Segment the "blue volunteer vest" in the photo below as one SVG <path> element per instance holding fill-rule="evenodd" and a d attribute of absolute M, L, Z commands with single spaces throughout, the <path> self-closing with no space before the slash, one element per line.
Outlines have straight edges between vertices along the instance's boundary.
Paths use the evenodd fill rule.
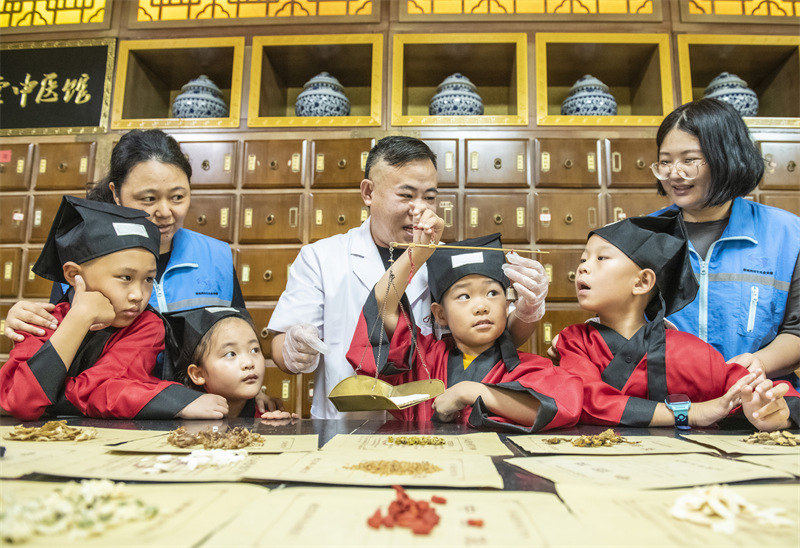
<path fill-rule="evenodd" d="M 752 353 L 764 347 L 774 339 L 784 318 L 791 279 L 800 249 L 800 218 L 786 211 L 737 197 L 733 202 L 729 222 L 720 239 L 711 246 L 706 257 L 701 257 L 690 243 L 691 262 L 700 287 L 697 298 L 682 310 L 667 318 L 682 331 L 689 332 L 708 342 L 723 355 L 726 360 L 743 353 Z M 674 205 L 653 214 L 676 209 Z"/>
<path fill-rule="evenodd" d="M 234 287 L 232 258 L 229 246 L 223 242 L 187 229 L 182 228 L 175 234 L 169 262 L 160 281 L 154 283 L 149 304 L 162 313 L 207 306 L 230 306 Z"/>

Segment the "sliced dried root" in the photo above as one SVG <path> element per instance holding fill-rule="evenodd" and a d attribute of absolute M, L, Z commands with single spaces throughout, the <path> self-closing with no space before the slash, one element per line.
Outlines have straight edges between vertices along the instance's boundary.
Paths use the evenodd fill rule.
<path fill-rule="evenodd" d="M 65 419 L 58 421 L 49 421 L 39 427 L 25 427 L 21 425 L 16 425 L 4 438 L 9 440 L 24 441 L 84 441 L 95 438 L 97 434 L 96 430 L 92 429 L 68 426 Z"/>

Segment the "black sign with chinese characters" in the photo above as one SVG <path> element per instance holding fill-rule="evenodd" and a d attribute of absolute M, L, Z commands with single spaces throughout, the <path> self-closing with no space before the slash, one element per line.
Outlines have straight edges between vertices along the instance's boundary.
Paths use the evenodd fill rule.
<path fill-rule="evenodd" d="M 80 133 L 102 131 L 107 125 L 111 76 L 113 64 L 114 40 L 91 40 L 18 44 L 3 44 L 0 49 L 0 130 L 3 134 L 48 133 L 37 129 L 52 128 L 58 132 Z"/>

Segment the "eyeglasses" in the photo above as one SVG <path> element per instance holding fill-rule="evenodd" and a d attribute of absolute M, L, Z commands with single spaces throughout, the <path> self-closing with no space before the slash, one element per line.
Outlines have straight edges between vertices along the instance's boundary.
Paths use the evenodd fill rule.
<path fill-rule="evenodd" d="M 707 162 L 704 161 L 693 161 L 689 163 L 679 162 L 655 162 L 650 165 L 651 169 L 656 178 L 662 181 L 668 180 L 673 168 L 675 169 L 678 176 L 685 180 L 693 180 L 697 178 L 699 174 L 699 168 Z"/>

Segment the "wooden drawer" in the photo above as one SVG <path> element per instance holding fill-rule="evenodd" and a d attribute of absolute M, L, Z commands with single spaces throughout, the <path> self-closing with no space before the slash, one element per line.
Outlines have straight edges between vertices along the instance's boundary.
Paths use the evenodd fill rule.
<path fill-rule="evenodd" d="M 28 196 L 15 196 L 3 195 L 0 199 L 0 243 L 21 243 L 25 241 L 26 229 L 26 221 L 28 217 Z"/>
<path fill-rule="evenodd" d="M 548 303 L 544 317 L 537 323 L 537 354 L 543 356 L 547 356 L 547 351 L 551 344 L 553 337 L 566 327 L 575 324 L 582 323 L 594 315 L 582 309 L 577 305 L 561 305 L 557 307 L 551 307 Z"/>
<path fill-rule="evenodd" d="M 95 142 L 89 143 L 40 143 L 35 146 L 32 170 L 36 190 L 86 190 L 92 179 L 94 168 Z"/>
<path fill-rule="evenodd" d="M 16 248 L 0 248 L 0 297 L 6 297 L 15 298 L 18 296 L 20 284 L 20 274 L 22 267 L 22 249 Z M 0 329 L 0 337 L 3 333 Z"/>
<path fill-rule="evenodd" d="M 311 169 L 313 174 L 312 186 L 319 188 L 331 187 L 336 188 L 358 188 L 363 180 L 367 157 L 372 145 L 372 139 L 332 139 L 314 141 L 312 147 Z"/>
<path fill-rule="evenodd" d="M 43 248 L 37 247 L 28 249 L 25 261 L 26 266 L 23 275 L 23 287 L 22 296 L 25 298 L 49 298 L 51 293 L 53 282 L 44 278 L 39 277 L 33 273 L 32 269 L 38 258 Z"/>
<path fill-rule="evenodd" d="M 601 158 L 599 141 L 592 139 L 577 139 L 547 138 L 536 140 L 536 152 L 535 156 L 536 174 L 533 186 L 545 188 L 549 187 L 562 188 L 599 187 L 600 162 Z"/>
<path fill-rule="evenodd" d="M 30 183 L 32 144 L 6 144 L 0 146 L 0 190 L 4 191 L 21 190 L 26 190 Z"/>
<path fill-rule="evenodd" d="M 239 230 L 239 242 L 244 243 L 300 243 L 302 239 L 303 213 L 302 203 L 303 197 L 300 192 L 287 192 L 279 194 L 245 194 L 241 196 L 241 212 Z"/>
<path fill-rule="evenodd" d="M 235 186 L 235 166 L 237 145 L 237 141 L 219 141 L 217 142 L 181 142 L 180 147 L 184 154 L 190 162 L 192 169 L 191 185 L 196 188 L 231 188 Z"/>
<path fill-rule="evenodd" d="M 549 253 L 540 255 L 538 259 L 544 267 L 549 279 L 548 300 L 557 301 L 576 301 L 575 279 L 581 256 L 584 248 L 563 248 L 541 247 Z"/>
<path fill-rule="evenodd" d="M 467 139 L 466 144 L 466 185 L 474 187 L 528 187 L 527 164 L 527 153 L 528 141 L 523 139 L 517 140 L 497 140 Z"/>
<path fill-rule="evenodd" d="M 439 187 L 452 187 L 457 186 L 458 182 L 458 143 L 456 139 L 428 139 L 423 141 L 429 146 L 436 156 L 437 162 L 437 178 Z"/>
<path fill-rule="evenodd" d="M 496 232 L 500 232 L 503 243 L 512 243 L 529 242 L 528 194 L 507 194 L 466 194 L 464 201 L 464 234 L 466 239 Z"/>
<path fill-rule="evenodd" d="M 51 194 L 45 195 L 36 194 L 33 198 L 33 209 L 30 220 L 31 229 L 29 238 L 29 242 L 36 243 L 44 243 L 49 233 L 53 221 L 64 196 L 59 194 L 55 195 Z M 74 193 L 69 193 L 69 195 L 77 197 L 83 197 L 82 195 Z"/>
<path fill-rule="evenodd" d="M 285 373 L 276 367 L 272 361 L 268 359 L 264 382 L 268 396 L 281 399 L 285 410 L 291 412 L 298 412 L 298 376 Z M 271 337 L 268 332 L 267 327 L 274 307 L 249 307 L 248 311 L 252 317 L 263 353 L 268 358 L 271 352 L 270 345 Z"/>
<path fill-rule="evenodd" d="M 369 208 L 364 203 L 360 193 L 350 192 L 322 193 L 316 192 L 309 195 L 310 223 L 310 240 L 315 241 L 336 234 L 345 232 L 360 225 L 369 215 Z"/>
<path fill-rule="evenodd" d="M 246 141 L 244 145 L 244 159 L 243 188 L 303 187 L 303 172 L 304 164 L 302 140 L 258 140 L 256 141 Z"/>
<path fill-rule="evenodd" d="M 557 192 L 541 191 L 536 193 L 534 200 L 535 205 L 533 218 L 534 228 L 534 238 L 537 243 L 586 243 L 588 232 L 603 225 L 601 214 L 599 195 L 597 192 Z"/>
<path fill-rule="evenodd" d="M 460 212 L 458 202 L 458 196 L 453 193 L 441 193 L 437 195 L 436 213 L 445 221 L 445 227 L 442 236 L 443 241 L 451 242 L 458 240 L 458 229 L 460 217 Z"/>
<path fill-rule="evenodd" d="M 0 304 L 0 354 L 8 355 L 13 347 L 13 342 L 5 336 L 6 319 L 8 312 L 12 305 L 10 304 Z"/>
<path fill-rule="evenodd" d="M 800 190 L 800 142 L 761 142 L 760 146 L 762 155 L 765 161 L 765 172 L 759 188 L 767 190 L 780 189 L 789 189 Z"/>
<path fill-rule="evenodd" d="M 800 216 L 800 191 L 795 192 L 761 192 L 760 201 L 763 204 L 783 209 Z"/>
<path fill-rule="evenodd" d="M 629 192 L 609 192 L 607 196 L 607 216 L 608 222 L 615 222 L 622 219 L 631 217 L 644 216 L 669 206 L 671 202 L 664 196 L 659 195 L 655 189 L 649 191 Z"/>
<path fill-rule="evenodd" d="M 609 151 L 607 171 L 608 187 L 636 187 L 651 188 L 656 185 L 656 180 L 650 168 L 651 164 L 657 161 L 657 152 L 655 143 L 653 139 L 612 139 L 608 141 Z"/>
<path fill-rule="evenodd" d="M 237 254 L 237 271 L 243 295 L 246 299 L 262 299 L 277 300 L 285 288 L 288 276 L 288 269 L 299 252 L 299 248 L 262 248 L 260 249 L 240 249 Z"/>
<path fill-rule="evenodd" d="M 191 205 L 184 222 L 184 227 L 200 233 L 229 243 L 233 242 L 233 237 L 235 218 L 235 196 L 231 194 L 203 194 L 193 193 L 191 197 Z"/>

